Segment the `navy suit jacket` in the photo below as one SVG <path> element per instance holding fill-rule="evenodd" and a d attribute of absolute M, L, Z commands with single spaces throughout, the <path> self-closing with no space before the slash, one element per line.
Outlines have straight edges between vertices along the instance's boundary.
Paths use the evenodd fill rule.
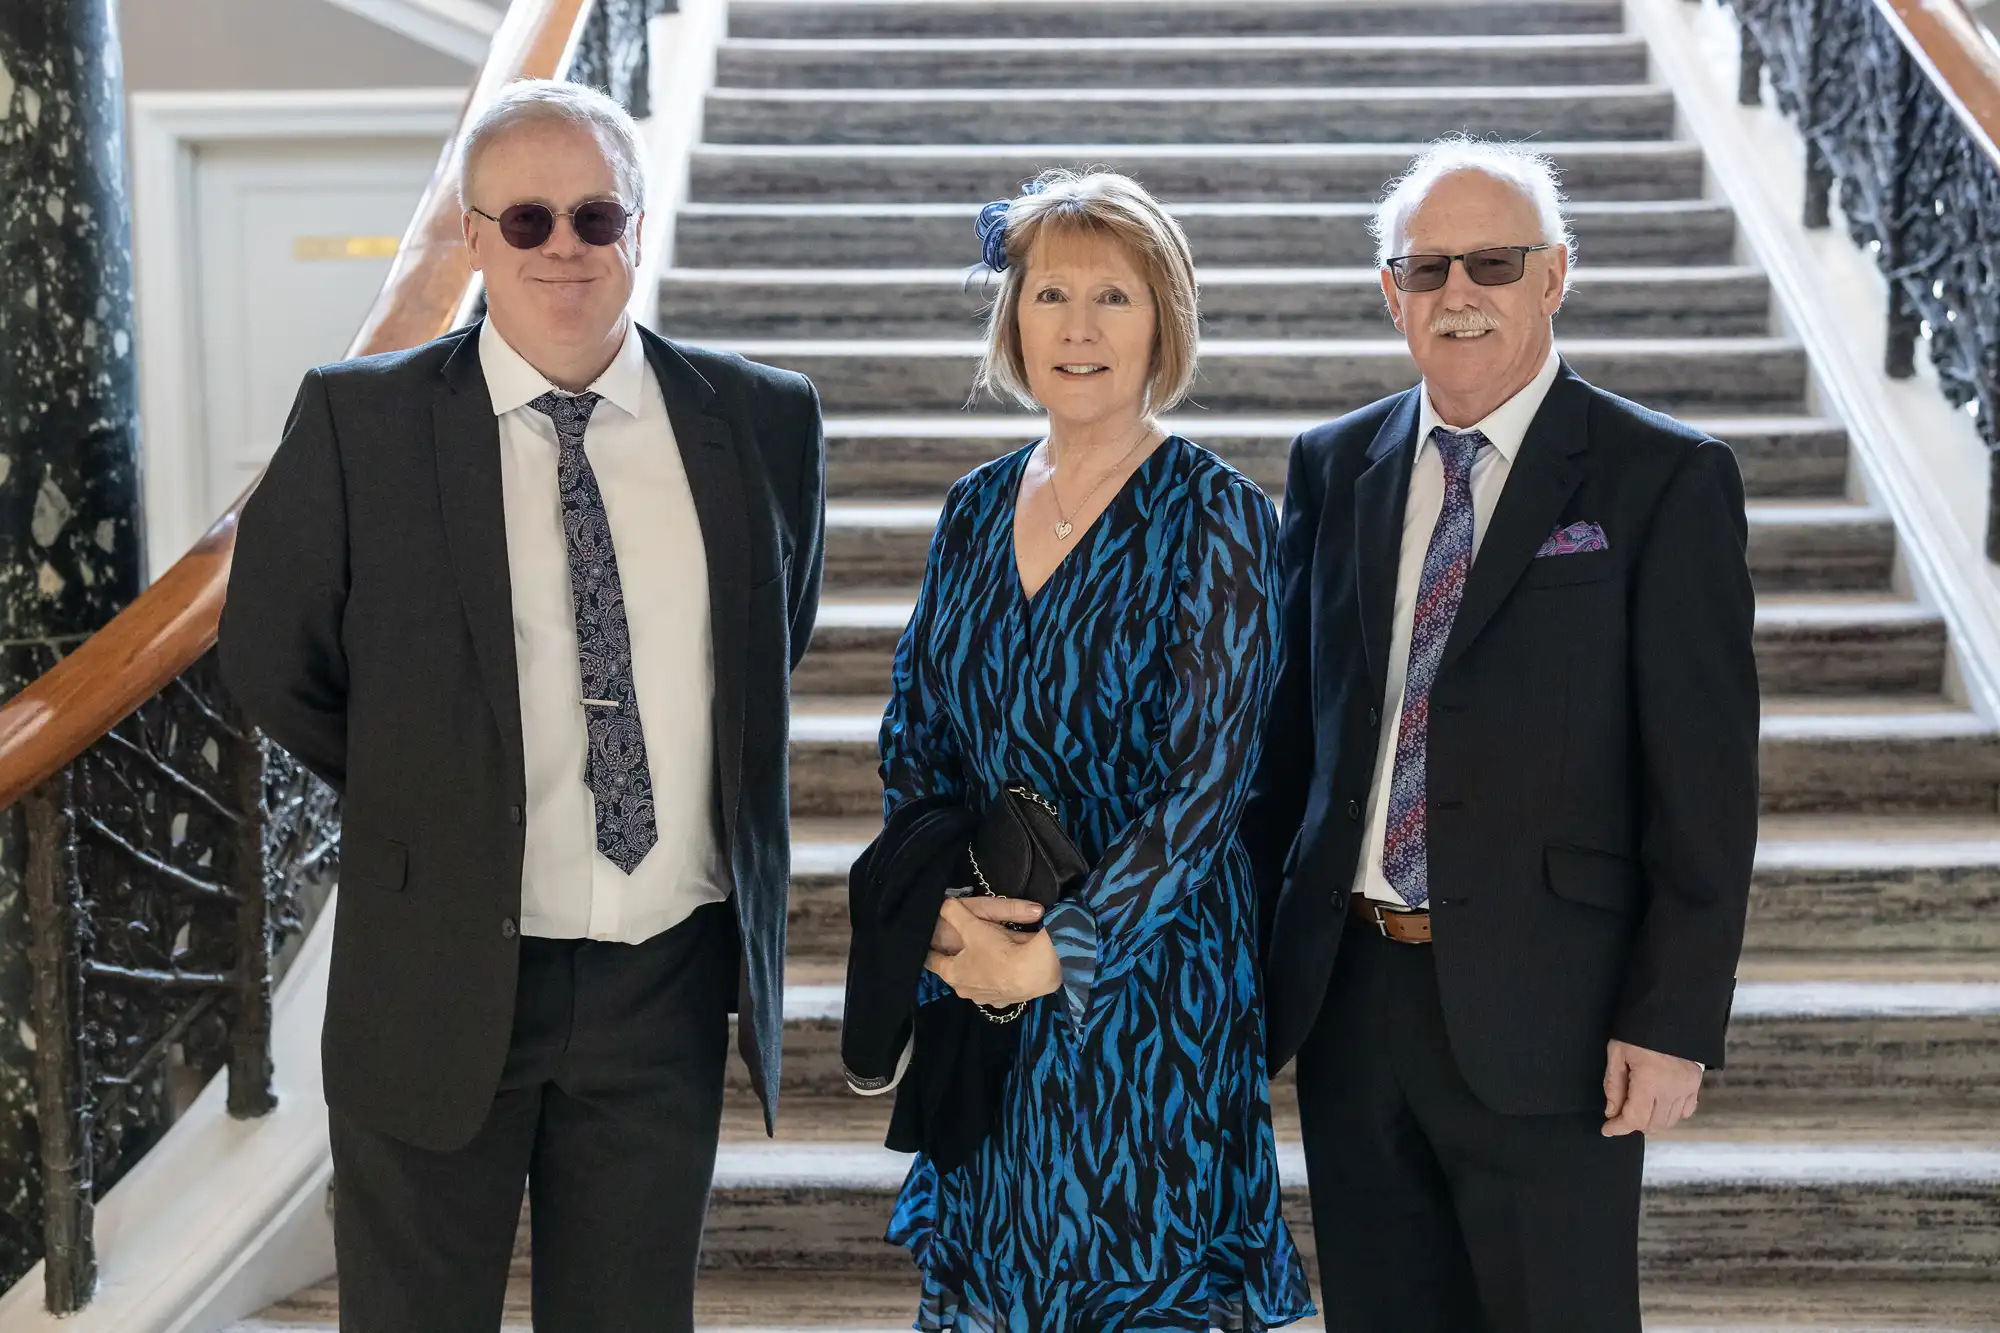
<path fill-rule="evenodd" d="M 1564 365 L 1524 440 L 1476 557 L 1430 698 L 1427 828 L 1436 969 L 1455 1058 L 1473 1090 L 1496 1111 L 1525 1114 L 1601 1109 L 1606 1041 L 1613 1037 L 1715 1066 L 1722 1062 L 1756 838 L 1759 693 L 1752 647 L 1753 603 L 1741 476 L 1728 448 L 1668 418 L 1588 385 Z M 1385 711 L 1387 657 L 1421 389 L 1412 389 L 1300 435 L 1292 447 L 1282 523 L 1281 664 L 1268 735 L 1244 829 L 1260 878 L 1270 1066 L 1293 1057 L 1319 1017 L 1360 860 Z M 1600 525 L 1609 549 L 1536 558 L 1553 531 L 1578 522 Z"/>

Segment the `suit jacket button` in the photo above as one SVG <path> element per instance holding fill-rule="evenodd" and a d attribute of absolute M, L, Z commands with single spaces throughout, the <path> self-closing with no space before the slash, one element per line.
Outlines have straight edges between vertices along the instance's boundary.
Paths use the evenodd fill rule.
<path fill-rule="evenodd" d="M 1379 726 L 1380 718 L 1378 709 L 1370 708 L 1368 715 L 1368 723 L 1371 728 Z"/>
<path fill-rule="evenodd" d="M 509 806 L 507 817 L 510 824 L 518 826 L 523 822 L 523 811 L 521 806 L 517 804 Z"/>
<path fill-rule="evenodd" d="M 501 924 L 501 934 L 504 939 L 512 940 L 517 936 L 518 930 L 515 920 L 511 918 L 504 918 Z"/>
<path fill-rule="evenodd" d="M 1359 820 L 1362 815 L 1362 809 L 1358 801 L 1350 800 L 1347 806 L 1347 812 L 1350 819 L 1355 820 Z"/>

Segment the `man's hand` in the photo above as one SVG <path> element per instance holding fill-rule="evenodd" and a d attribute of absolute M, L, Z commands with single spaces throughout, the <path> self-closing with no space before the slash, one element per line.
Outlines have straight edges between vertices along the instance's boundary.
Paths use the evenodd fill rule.
<path fill-rule="evenodd" d="M 1614 1137 L 1636 1132 L 1651 1134 L 1662 1133 L 1692 1116 L 1696 1111 L 1704 1067 L 1694 1062 L 1614 1040 L 1609 1043 L 1604 1089 L 1606 1095 L 1604 1137 Z"/>

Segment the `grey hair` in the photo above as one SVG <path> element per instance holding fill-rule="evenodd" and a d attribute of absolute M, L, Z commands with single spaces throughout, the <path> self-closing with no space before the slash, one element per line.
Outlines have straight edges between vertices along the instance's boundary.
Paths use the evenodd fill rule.
<path fill-rule="evenodd" d="M 628 111 L 609 96 L 586 85 L 547 79 L 523 79 L 507 85 L 467 128 L 459 151 L 457 189 L 461 208 L 468 207 L 471 178 L 481 152 L 510 130 L 526 124 L 562 122 L 588 128 L 596 134 L 614 171 L 621 202 L 634 212 L 642 210 L 646 201 L 644 155 L 636 123 Z"/>
<path fill-rule="evenodd" d="M 1435 141 L 1415 159 L 1405 173 L 1389 185 L 1369 227 L 1376 242 L 1378 267 L 1396 254 L 1412 217 L 1434 186 L 1447 177 L 1474 171 L 1513 187 L 1535 208 L 1541 220 L 1542 242 L 1561 246 L 1574 259 L 1574 238 L 1564 211 L 1558 169 L 1549 158 L 1518 143 L 1481 140 L 1456 134 Z"/>

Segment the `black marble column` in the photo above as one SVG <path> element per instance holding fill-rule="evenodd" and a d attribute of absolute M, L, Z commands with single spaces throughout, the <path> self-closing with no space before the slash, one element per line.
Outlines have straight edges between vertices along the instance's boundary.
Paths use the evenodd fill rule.
<path fill-rule="evenodd" d="M 111 0 L 0 0 L 0 697 L 9 697 L 132 600 L 140 588 L 142 553 L 129 211 L 125 184 L 122 64 Z M 41 1243 L 30 1059 L 32 1044 L 22 892 L 23 828 L 19 809 L 0 815 L 0 1282 L 10 1283 L 39 1256 Z"/>

